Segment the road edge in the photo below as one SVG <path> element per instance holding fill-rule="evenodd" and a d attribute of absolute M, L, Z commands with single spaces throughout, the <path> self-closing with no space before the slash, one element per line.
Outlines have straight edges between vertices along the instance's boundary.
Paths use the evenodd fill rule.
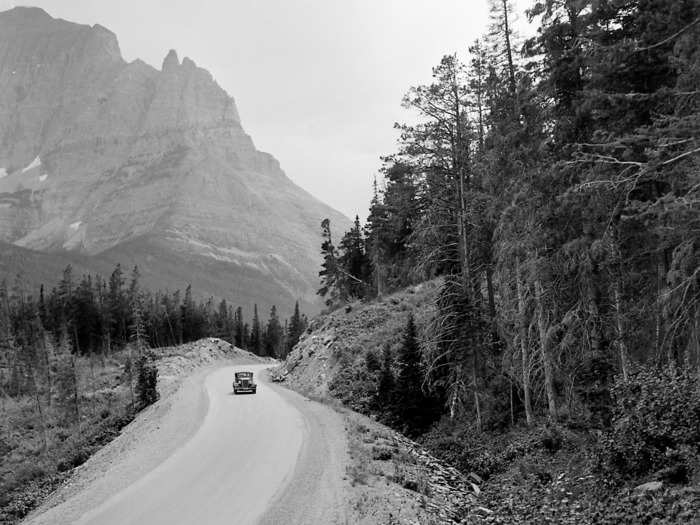
<path fill-rule="evenodd" d="M 200 427 L 209 409 L 209 401 L 203 379 L 215 369 L 236 365 L 238 360 L 220 360 L 200 368 L 184 378 L 173 388 L 154 404 L 138 414 L 134 420 L 125 427 L 117 437 L 98 451 L 82 465 L 74 470 L 71 477 L 20 523 L 24 525 L 70 525 L 79 521 L 81 517 L 156 468 L 190 440 Z"/>
<path fill-rule="evenodd" d="M 264 514 L 258 520 L 258 525 L 303 525 L 311 523 L 331 525 L 348 523 L 347 497 L 349 486 L 345 473 L 348 463 L 348 443 L 343 416 L 329 406 L 309 399 L 299 393 L 272 382 L 268 375 L 265 379 L 265 384 L 275 390 L 290 406 L 301 414 L 304 424 L 304 438 L 294 471 L 277 492 Z"/>

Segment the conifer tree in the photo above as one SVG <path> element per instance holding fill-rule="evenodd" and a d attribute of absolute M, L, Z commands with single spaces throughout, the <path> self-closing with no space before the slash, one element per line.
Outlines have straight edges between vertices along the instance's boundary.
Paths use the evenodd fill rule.
<path fill-rule="evenodd" d="M 250 333 L 250 345 L 249 350 L 257 355 L 263 355 L 263 351 L 262 330 L 258 314 L 257 304 L 255 304 L 254 309 L 252 323 Z"/>
<path fill-rule="evenodd" d="M 298 301 L 296 300 L 293 314 L 289 322 L 286 341 L 286 354 L 289 354 L 294 347 L 298 342 L 302 334 L 306 327 L 305 326 L 301 315 Z"/>
<path fill-rule="evenodd" d="M 154 362 L 154 357 L 151 351 L 147 347 L 147 335 L 143 319 L 141 299 L 136 290 L 132 305 L 132 316 L 131 339 L 136 351 L 135 354 L 131 354 L 131 361 L 135 371 L 135 387 L 134 391 L 135 395 L 136 409 L 139 410 L 153 403 L 158 399 L 157 384 L 157 368 Z"/>
<path fill-rule="evenodd" d="M 402 162 L 396 161 L 382 168 L 386 186 L 381 196 L 376 189 L 370 208 L 370 212 L 365 229 L 365 248 L 368 261 L 369 275 L 364 278 L 369 281 L 373 276 L 375 290 L 378 295 L 408 285 L 421 277 L 416 270 L 416 254 L 412 248 L 411 242 L 419 216 L 417 190 L 411 166 Z"/>
<path fill-rule="evenodd" d="M 247 345 L 245 334 L 242 308 L 240 306 L 236 308 L 234 316 L 234 320 L 235 346 L 242 349 L 246 349 Z"/>
<path fill-rule="evenodd" d="M 382 351 L 382 357 L 377 390 L 377 400 L 382 410 L 390 412 L 393 410 L 393 399 L 395 384 L 394 374 L 392 368 L 392 363 L 393 357 L 389 345 L 385 345 Z"/>
<path fill-rule="evenodd" d="M 142 409 L 158 400 L 157 383 L 158 370 L 154 362 L 154 357 L 151 350 L 145 349 L 138 356 L 135 363 L 136 373 L 136 380 L 135 391 L 137 404 L 137 409 Z"/>
<path fill-rule="evenodd" d="M 341 297 L 344 301 L 366 297 L 370 287 L 370 262 L 366 253 L 364 238 L 358 215 L 356 216 L 353 226 L 343 237 L 339 247 L 340 255 L 337 260 L 337 267 L 339 272 L 337 285 Z"/>
<path fill-rule="evenodd" d="M 51 374 L 53 378 L 53 405 L 59 418 L 64 421 L 74 424 L 78 422 L 80 417 L 80 411 L 78 395 L 78 381 L 71 341 L 66 328 L 64 327 L 61 332 L 60 340 L 59 344 L 56 348 L 52 359 Z"/>
<path fill-rule="evenodd" d="M 127 330 L 128 326 L 127 321 L 129 306 L 124 296 L 123 292 L 124 280 L 121 265 L 117 264 L 109 279 L 109 296 L 110 314 L 112 325 L 111 329 L 112 339 L 124 345 L 128 340 L 128 335 Z"/>
<path fill-rule="evenodd" d="M 332 306 L 337 302 L 340 294 L 339 288 L 340 274 L 338 267 L 337 259 L 338 255 L 332 241 L 332 235 L 330 227 L 330 221 L 326 217 L 321 224 L 321 231 L 323 241 L 321 247 L 321 254 L 323 259 L 322 268 L 319 274 L 321 281 L 321 287 L 317 292 L 325 301 L 326 306 Z"/>
<path fill-rule="evenodd" d="M 410 313 L 405 329 L 403 341 L 397 356 L 397 370 L 394 398 L 397 415 L 405 427 L 406 433 L 411 435 L 422 432 L 434 420 L 433 406 L 430 398 L 424 391 L 425 376 L 422 364 L 422 354 L 418 343 L 417 332 L 413 316 Z"/>
<path fill-rule="evenodd" d="M 282 328 L 277 314 L 276 305 L 271 306 L 270 316 L 265 330 L 264 345 L 264 352 L 267 356 L 278 358 L 280 357 L 283 333 Z"/>

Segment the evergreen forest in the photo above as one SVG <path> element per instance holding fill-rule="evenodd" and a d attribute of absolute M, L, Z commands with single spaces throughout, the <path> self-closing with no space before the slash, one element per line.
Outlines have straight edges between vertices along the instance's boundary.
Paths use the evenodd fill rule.
<path fill-rule="evenodd" d="M 332 239 L 329 221 L 322 222 L 320 294 L 330 312 L 355 301 L 379 301 L 393 292 L 435 279 L 440 283 L 430 319 L 417 331 L 412 316 L 406 323 L 398 352 L 376 354 L 366 366 L 378 401 L 365 411 L 426 443 L 438 455 L 488 479 L 536 442 L 549 451 L 568 447 L 586 449 L 596 486 L 589 489 L 598 496 L 582 523 L 652 523 L 654 504 L 668 511 L 678 500 L 630 502 L 608 487 L 648 481 L 697 485 L 700 473 L 700 83 L 700 4 L 693 0 L 545 0 L 533 2 L 527 18 L 538 29 L 532 38 L 520 38 L 513 29 L 514 6 L 506 0 L 490 0 L 491 24 L 487 33 L 470 44 L 466 60 L 447 54 L 433 69 L 432 82 L 410 88 L 403 99 L 410 124 L 396 124 L 399 136 L 396 151 L 386 153 L 364 224 L 357 216 L 353 227 L 340 239 Z M 512 511 L 511 522 L 569 522 L 566 514 L 538 514 L 546 480 L 523 496 L 523 509 Z M 662 512 L 663 523 L 681 522 L 691 515 Z M 604 518 L 595 505 L 611 509 Z M 699 504 L 696 492 L 686 507 Z M 543 467 L 531 465 L 534 479 Z M 513 494 L 497 496 L 501 504 Z"/>

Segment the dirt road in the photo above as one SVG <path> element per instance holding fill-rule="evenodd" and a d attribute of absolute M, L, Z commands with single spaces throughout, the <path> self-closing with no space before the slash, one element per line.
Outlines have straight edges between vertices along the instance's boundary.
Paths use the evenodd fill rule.
<path fill-rule="evenodd" d="M 85 509 L 77 523 L 85 525 L 136 524 L 164 525 L 191 524 L 304 524 L 308 523 L 331 524 L 345 522 L 343 483 L 345 446 L 343 424 L 340 417 L 330 409 L 262 381 L 264 365 L 221 368 L 209 374 L 204 380 L 208 401 L 208 409 L 201 425 L 190 440 L 149 473 L 92 509 Z M 230 391 L 233 373 L 238 368 L 255 369 L 259 384 L 257 395 L 234 395 Z"/>

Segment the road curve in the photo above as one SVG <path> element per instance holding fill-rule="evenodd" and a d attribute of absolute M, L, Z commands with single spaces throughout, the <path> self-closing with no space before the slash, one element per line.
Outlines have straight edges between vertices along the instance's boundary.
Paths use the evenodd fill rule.
<path fill-rule="evenodd" d="M 341 522 L 343 460 L 344 446 L 340 418 L 329 409 L 262 381 L 264 365 L 219 368 L 206 377 L 205 386 L 209 401 L 209 408 L 201 426 L 191 439 L 160 465 L 133 484 L 82 516 L 78 523 L 82 525 L 140 524 L 159 525 L 211 524 L 298 523 L 330 523 Z M 233 373 L 237 368 L 257 371 L 258 393 L 254 395 L 233 395 L 231 389 Z"/>

